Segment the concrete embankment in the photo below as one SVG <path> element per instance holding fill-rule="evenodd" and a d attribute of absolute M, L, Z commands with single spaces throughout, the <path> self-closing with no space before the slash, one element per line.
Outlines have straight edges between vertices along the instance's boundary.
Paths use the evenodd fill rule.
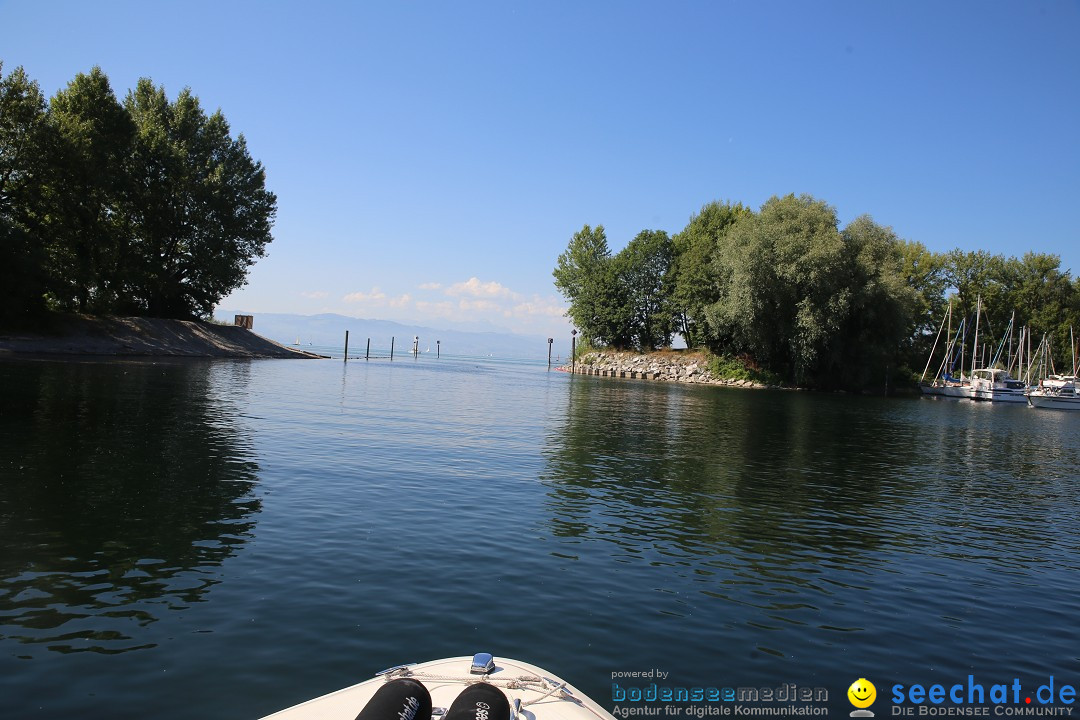
<path fill-rule="evenodd" d="M 732 387 L 757 388 L 778 387 L 741 379 L 720 378 L 713 375 L 709 368 L 708 360 L 705 354 L 700 352 L 687 353 L 666 351 L 642 354 L 627 352 L 602 351 L 586 353 L 580 357 L 573 367 L 575 374 L 605 377 L 716 385 Z M 568 364 L 566 370 L 572 369 Z"/>
<path fill-rule="evenodd" d="M 205 322 L 135 317 L 93 317 L 81 315 L 64 315 L 45 318 L 40 329 L 13 331 L 0 331 L 0 358 L 21 355 L 86 355 L 257 358 L 315 358 L 319 355 L 288 348 L 242 327 L 219 325 Z"/>

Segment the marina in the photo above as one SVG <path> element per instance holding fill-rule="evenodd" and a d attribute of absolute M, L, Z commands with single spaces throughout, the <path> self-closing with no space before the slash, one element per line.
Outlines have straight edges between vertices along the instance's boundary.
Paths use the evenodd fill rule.
<path fill-rule="evenodd" d="M 1080 410 L 1076 389 L 1077 355 L 1074 335 L 1071 327 L 1069 333 L 1072 373 L 1068 375 L 1055 375 L 1048 336 L 1044 334 L 1035 351 L 1031 350 L 1031 332 L 1029 328 L 1021 328 L 1014 352 L 1013 335 L 1015 320 L 1015 312 L 988 366 L 972 369 L 967 376 L 963 371 L 966 318 L 960 321 L 955 336 L 951 331 L 952 303 L 943 319 L 919 384 L 920 392 L 925 396 L 996 403 L 1025 404 L 1035 408 L 1063 410 Z M 934 376 L 928 380 L 928 374 L 944 331 L 947 342 L 942 359 Z M 976 309 L 975 336 L 970 367 L 974 368 L 979 347 L 978 339 L 981 297 Z M 958 376 L 953 375 L 959 362 Z"/>

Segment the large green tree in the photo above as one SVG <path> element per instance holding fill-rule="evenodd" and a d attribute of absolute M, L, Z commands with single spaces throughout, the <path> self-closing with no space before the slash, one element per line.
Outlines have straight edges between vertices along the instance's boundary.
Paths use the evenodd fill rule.
<path fill-rule="evenodd" d="M 904 253 L 910 250 L 891 228 L 883 227 L 864 215 L 854 220 L 841 231 L 848 272 L 847 278 L 849 306 L 840 310 L 844 315 L 839 334 L 829 342 L 829 362 L 818 370 L 831 381 L 857 388 L 882 380 L 887 384 L 899 365 L 906 359 L 913 326 L 920 308 L 920 292 L 912 285 L 906 262 L 911 258 Z"/>
<path fill-rule="evenodd" d="M 234 139 L 220 110 L 206 116 L 195 96 L 185 88 L 171 104 L 164 89 L 143 78 L 124 102 L 136 129 L 132 167 L 134 184 L 132 221 L 139 281 L 132 289 L 133 297 L 149 315 L 207 317 L 221 298 L 244 284 L 248 267 L 265 254 L 276 209 L 276 196 L 265 188 L 265 172 L 261 164 L 250 157 L 243 134 Z"/>
<path fill-rule="evenodd" d="M 983 250 L 966 252 L 959 249 L 955 249 L 945 254 L 945 279 L 948 287 L 954 288 L 954 314 L 958 313 L 974 322 L 977 309 L 981 315 L 980 328 L 985 331 L 988 327 L 991 332 L 1004 327 L 1001 320 L 1006 319 L 1011 310 L 1007 288 L 1002 284 L 1004 257 Z"/>
<path fill-rule="evenodd" d="M 624 289 L 622 296 L 627 305 L 622 315 L 627 318 L 629 341 L 637 349 L 650 351 L 670 344 L 674 325 L 674 310 L 671 296 L 672 268 L 674 253 L 673 244 L 667 233 L 662 231 L 645 230 L 640 233 L 621 251 L 614 257 L 614 273 L 619 286 Z"/>
<path fill-rule="evenodd" d="M 573 235 L 566 249 L 558 258 L 553 274 L 556 286 L 571 303 L 567 313 L 586 340 L 595 345 L 630 346 L 632 333 L 627 298 L 627 289 L 619 280 L 603 226 L 592 227 L 587 225 Z"/>
<path fill-rule="evenodd" d="M 825 350 L 844 321 L 851 294 L 845 257 L 845 244 L 838 230 L 835 209 L 807 195 L 768 199 L 757 214 L 741 218 L 732 228 L 714 260 L 714 271 L 719 283 L 719 300 L 706 310 L 709 323 L 714 330 L 713 343 L 720 350 L 746 353 L 763 366 L 785 375 L 797 383 L 812 380 Z"/>
<path fill-rule="evenodd" d="M 243 135 L 233 138 L 222 112 L 204 113 L 197 98 L 186 89 L 171 103 L 163 90 L 144 78 L 121 105 L 100 67 L 77 76 L 46 104 L 37 85 L 19 68 L 5 76 L 0 67 L 0 280 L 4 301 L 0 319 L 24 321 L 48 308 L 97 313 L 129 312 L 175 317 L 206 317 L 222 297 L 244 284 L 248 267 L 265 252 L 276 210 L 276 197 L 266 189 L 263 166 L 250 156 Z"/>
<path fill-rule="evenodd" d="M 716 254 L 728 231 L 736 221 L 753 212 L 739 203 L 713 202 L 704 206 L 673 239 L 674 259 L 672 265 L 671 297 L 676 315 L 677 329 L 681 333 L 688 347 L 698 347 L 706 342 L 708 335 L 706 308 L 719 300 L 719 288 L 714 276 Z"/>
<path fill-rule="evenodd" d="M 1068 271 L 1061 270 L 1059 255 L 1028 252 L 1020 258 L 1011 257 L 1000 261 L 998 280 L 1003 290 L 1008 307 L 1016 312 L 1016 326 L 1029 328 L 1040 337 L 1045 332 L 1050 338 L 1056 364 L 1068 368 L 1072 362 L 1071 338 L 1080 327 L 1080 298 Z"/>
<path fill-rule="evenodd" d="M 51 212 L 42 233 L 49 252 L 50 294 L 55 306 L 61 309 L 105 313 L 126 309 L 129 233 L 130 158 L 133 130 L 130 118 L 115 96 L 108 79 L 98 66 L 86 74 L 81 73 L 51 99 L 48 116 L 54 139 L 47 153 L 50 175 L 45 196 Z"/>
<path fill-rule="evenodd" d="M 921 242 L 898 240 L 901 262 L 901 274 L 905 282 L 914 292 L 915 301 L 912 310 L 912 325 L 907 345 L 907 364 L 913 368 L 924 362 L 933 345 L 939 325 L 943 318 L 947 303 L 945 292 L 946 286 L 945 257 L 938 253 L 931 252 Z"/>
<path fill-rule="evenodd" d="M 46 102 L 37 83 L 29 79 L 20 66 L 5 76 L 0 62 L 0 322 L 22 324 L 44 309 L 44 296 L 46 288 L 46 252 L 36 232 L 46 214 L 42 201 L 47 165 L 45 154 L 48 143 L 48 128 L 46 120 Z"/>

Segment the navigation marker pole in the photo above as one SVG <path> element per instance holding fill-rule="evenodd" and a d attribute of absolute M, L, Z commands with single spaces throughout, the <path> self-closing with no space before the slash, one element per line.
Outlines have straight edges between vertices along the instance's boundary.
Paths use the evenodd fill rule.
<path fill-rule="evenodd" d="M 577 331 L 576 329 L 572 329 L 572 370 L 572 374 L 576 372 L 576 337 Z"/>

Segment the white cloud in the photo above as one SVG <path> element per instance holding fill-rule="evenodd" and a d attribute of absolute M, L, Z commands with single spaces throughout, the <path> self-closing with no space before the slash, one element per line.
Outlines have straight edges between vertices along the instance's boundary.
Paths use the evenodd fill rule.
<path fill-rule="evenodd" d="M 346 302 L 381 304 L 386 299 L 386 295 L 376 286 L 369 292 L 356 292 L 345 295 L 342 299 Z"/>
<path fill-rule="evenodd" d="M 343 297 L 343 301 L 365 305 L 371 307 L 382 307 L 387 306 L 393 308 L 405 308 L 411 303 L 411 295 L 405 294 L 395 297 L 389 297 L 377 286 L 372 288 L 370 292 L 366 292 L 360 291 L 348 294 Z"/>
<path fill-rule="evenodd" d="M 446 289 L 446 294 L 452 296 L 468 295 L 473 297 L 488 298 L 507 298 L 516 299 L 521 297 L 508 288 L 495 281 L 483 282 L 476 277 L 472 277 L 466 282 L 455 283 Z"/>
<path fill-rule="evenodd" d="M 392 294 L 377 286 L 345 295 L 342 299 L 354 311 L 362 310 L 385 319 L 430 324 L 445 321 L 456 323 L 499 323 L 515 332 L 557 334 L 569 326 L 565 316 L 566 306 L 562 299 L 554 295 L 532 294 L 528 296 L 517 293 L 497 282 L 484 282 L 474 277 L 466 282 L 453 284 L 425 283 L 412 293 Z"/>
<path fill-rule="evenodd" d="M 531 301 L 524 302 L 517 304 L 512 308 L 512 312 L 515 317 L 530 317 L 557 318 L 564 317 L 567 307 L 557 300 L 552 298 L 541 298 L 535 295 Z"/>

